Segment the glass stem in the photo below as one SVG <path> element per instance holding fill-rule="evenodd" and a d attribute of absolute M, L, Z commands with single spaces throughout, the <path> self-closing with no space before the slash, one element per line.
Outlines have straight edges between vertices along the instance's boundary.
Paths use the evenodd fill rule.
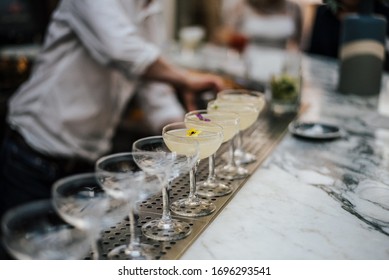
<path fill-rule="evenodd" d="M 162 192 L 162 214 L 161 221 L 164 223 L 170 223 L 171 221 L 171 212 L 169 207 L 170 205 L 170 193 L 171 185 L 170 187 L 171 182 L 170 181 L 163 187 Z"/>
<path fill-rule="evenodd" d="M 188 198 L 192 200 L 193 200 L 197 198 L 196 187 L 196 179 L 197 169 L 200 161 L 197 161 L 193 168 L 191 169 L 189 174 L 190 178 L 190 183 L 189 196 Z"/>
<path fill-rule="evenodd" d="M 212 154 L 209 158 L 209 173 L 208 175 L 207 182 L 211 182 L 209 183 L 215 182 L 216 178 L 215 171 L 215 154 Z"/>
<path fill-rule="evenodd" d="M 236 146 L 235 150 L 238 151 L 242 151 L 242 143 L 243 141 L 242 136 L 243 138 L 242 133 L 240 130 L 237 135 L 235 140 L 236 142 Z"/>
<path fill-rule="evenodd" d="M 135 233 L 135 225 L 136 221 L 135 220 L 134 210 L 131 206 L 131 208 L 128 215 L 129 219 L 130 229 L 130 241 L 128 245 L 128 246 L 131 252 L 137 249 L 139 244 L 138 239 Z"/>
<path fill-rule="evenodd" d="M 232 140 L 231 138 L 229 149 L 228 153 L 229 153 L 228 157 L 228 161 L 227 165 L 231 167 L 236 167 L 235 155 L 236 145 L 235 147 L 235 142 L 239 142 L 236 140 L 239 138 L 237 133 L 235 135 Z"/>
<path fill-rule="evenodd" d="M 92 256 L 93 260 L 99 260 L 100 256 L 100 254 L 99 245 L 101 240 L 100 235 L 100 233 L 97 233 L 95 237 L 93 238 L 94 242 L 93 240 L 91 247 L 92 252 Z"/>

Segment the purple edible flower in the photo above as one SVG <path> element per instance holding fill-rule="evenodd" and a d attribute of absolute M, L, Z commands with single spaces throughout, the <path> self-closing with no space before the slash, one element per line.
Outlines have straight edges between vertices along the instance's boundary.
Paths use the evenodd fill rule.
<path fill-rule="evenodd" d="M 196 114 L 197 118 L 200 120 L 208 122 L 212 120 L 209 120 L 211 119 L 205 118 L 200 114 Z"/>

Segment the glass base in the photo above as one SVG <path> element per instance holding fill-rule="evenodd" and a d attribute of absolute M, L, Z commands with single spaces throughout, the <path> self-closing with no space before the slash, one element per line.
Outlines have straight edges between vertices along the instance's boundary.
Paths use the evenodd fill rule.
<path fill-rule="evenodd" d="M 224 196 L 230 194 L 233 190 L 233 188 L 222 183 L 217 181 L 206 181 L 204 182 L 199 182 L 197 185 L 197 193 L 199 196 L 206 197 L 219 197 Z"/>
<path fill-rule="evenodd" d="M 256 156 L 252 154 L 239 149 L 237 150 L 235 150 L 234 157 L 235 157 L 235 161 L 237 165 L 244 164 L 248 164 L 252 163 L 256 161 Z"/>
<path fill-rule="evenodd" d="M 170 208 L 172 212 L 179 215 L 189 217 L 198 217 L 210 215 L 212 213 L 216 210 L 216 208 L 215 204 L 204 199 L 196 198 L 184 198 L 186 199 L 181 199 L 176 201 L 172 203 Z"/>
<path fill-rule="evenodd" d="M 271 112 L 274 116 L 278 116 L 293 115 L 297 113 L 299 109 L 299 103 L 284 103 L 273 101 L 272 101 L 270 106 L 271 110 Z"/>
<path fill-rule="evenodd" d="M 249 174 L 248 170 L 247 169 L 240 166 L 235 166 L 228 165 L 218 168 L 215 169 L 215 174 L 216 172 L 217 177 L 225 179 L 233 180 L 236 179 L 241 179 L 246 178 Z"/>
<path fill-rule="evenodd" d="M 154 220 L 147 223 L 142 226 L 142 233 L 147 237 L 154 240 L 161 241 L 173 241 L 183 239 L 189 235 L 192 231 L 191 227 L 188 223 L 174 219 L 165 222 L 160 219 Z"/>
<path fill-rule="evenodd" d="M 123 245 L 116 247 L 112 250 L 107 255 L 109 259 L 115 259 L 136 260 L 150 260 L 158 253 L 157 249 L 153 246 L 146 244 L 140 244 L 136 246 L 136 249 L 130 249 L 130 248 L 127 243 L 126 245 Z"/>

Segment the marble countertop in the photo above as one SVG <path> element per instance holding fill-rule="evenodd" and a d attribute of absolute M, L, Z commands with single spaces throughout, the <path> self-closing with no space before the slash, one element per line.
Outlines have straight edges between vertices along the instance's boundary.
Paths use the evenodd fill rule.
<path fill-rule="evenodd" d="M 282 259 L 286 260 L 299 259 L 389 259 L 389 119 L 380 116 L 388 111 L 389 84 L 385 75 L 381 95 L 371 97 L 361 97 L 336 93 L 337 73 L 337 62 L 303 56 L 303 103 L 307 105 L 307 110 L 298 118 L 309 121 L 318 121 L 338 125 L 346 131 L 345 137 L 329 141 L 315 141 L 298 138 L 288 133 L 273 152 L 248 180 L 242 188 L 217 217 L 188 249 L 180 259 Z"/>

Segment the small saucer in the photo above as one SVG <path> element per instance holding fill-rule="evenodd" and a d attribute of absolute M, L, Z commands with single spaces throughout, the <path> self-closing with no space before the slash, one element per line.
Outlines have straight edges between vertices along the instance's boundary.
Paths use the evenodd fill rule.
<path fill-rule="evenodd" d="M 336 126 L 328 124 L 311 122 L 301 122 L 295 121 L 290 123 L 288 127 L 289 131 L 296 136 L 312 139 L 323 140 L 328 140 L 338 138 L 343 136 L 344 134 L 343 130 Z"/>

